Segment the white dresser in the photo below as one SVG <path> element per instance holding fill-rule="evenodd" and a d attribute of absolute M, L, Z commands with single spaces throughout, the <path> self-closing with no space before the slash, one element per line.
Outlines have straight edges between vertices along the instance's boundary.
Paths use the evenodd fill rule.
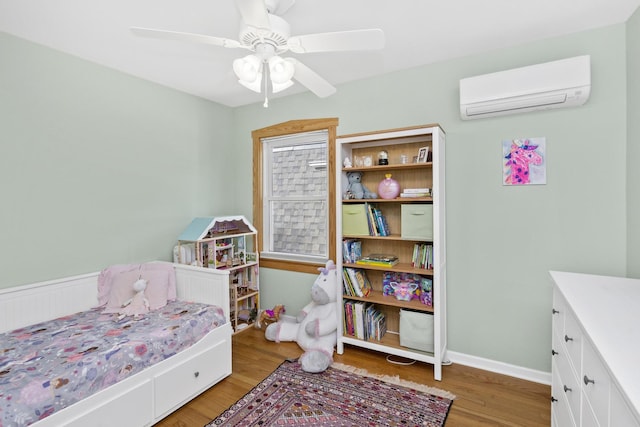
<path fill-rule="evenodd" d="M 633 279 L 551 271 L 551 276 L 554 282 L 553 298 L 552 371 L 552 425 L 557 427 L 580 426 L 623 427 L 640 425 L 640 280 Z"/>

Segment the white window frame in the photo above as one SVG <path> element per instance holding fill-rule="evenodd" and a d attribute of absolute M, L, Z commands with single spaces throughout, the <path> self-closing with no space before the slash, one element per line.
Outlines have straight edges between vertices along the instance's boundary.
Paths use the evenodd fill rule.
<path fill-rule="evenodd" d="M 330 156 L 329 137 L 327 129 L 270 137 L 261 138 L 262 160 L 262 169 L 263 173 L 262 182 L 262 216 L 262 250 L 260 254 L 261 259 L 269 259 L 292 261 L 296 262 L 325 263 L 330 255 L 330 239 L 329 214 L 330 210 L 329 173 L 327 165 Z M 326 211 L 324 228 L 325 232 L 324 238 L 325 248 L 325 253 L 321 255 L 303 254 L 294 254 L 286 252 L 275 252 L 274 247 L 274 237 L 273 232 L 275 228 L 270 207 L 272 201 L 289 201 L 321 201 L 325 203 Z M 309 161 L 309 167 L 324 168 L 326 172 L 324 185 L 327 190 L 324 196 L 317 195 L 276 196 L 272 195 L 273 181 L 272 154 L 274 150 L 296 150 L 305 149 L 322 144 L 327 154 L 324 161 L 313 164 Z"/>

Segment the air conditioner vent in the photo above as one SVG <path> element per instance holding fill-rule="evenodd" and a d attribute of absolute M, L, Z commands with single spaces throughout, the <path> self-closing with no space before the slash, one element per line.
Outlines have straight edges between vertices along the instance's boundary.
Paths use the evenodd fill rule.
<path fill-rule="evenodd" d="M 572 107 L 582 105 L 588 100 L 590 93 L 590 56 L 586 55 L 577 57 L 483 75 L 467 78 L 460 80 L 460 109 L 462 120 L 473 119 L 547 109 Z"/>

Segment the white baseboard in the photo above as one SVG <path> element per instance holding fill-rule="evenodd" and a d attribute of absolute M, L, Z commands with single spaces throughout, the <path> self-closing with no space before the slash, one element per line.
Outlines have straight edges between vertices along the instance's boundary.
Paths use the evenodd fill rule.
<path fill-rule="evenodd" d="M 446 356 L 451 362 L 496 373 L 502 374 L 530 381 L 547 385 L 551 385 L 551 373 L 522 367 L 479 357 L 451 351 L 447 351 Z"/>

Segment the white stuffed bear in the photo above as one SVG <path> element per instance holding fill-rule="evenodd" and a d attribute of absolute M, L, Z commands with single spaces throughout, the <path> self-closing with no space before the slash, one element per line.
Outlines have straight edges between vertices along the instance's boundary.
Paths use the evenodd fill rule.
<path fill-rule="evenodd" d="M 134 316 L 136 318 L 148 312 L 149 312 L 150 306 L 148 299 L 146 298 L 145 291 L 147 284 L 145 279 L 140 278 L 133 284 L 133 288 L 136 293 L 132 298 L 123 303 L 121 310 L 119 312 L 120 316 L 118 317 L 122 318 L 128 315 Z"/>
<path fill-rule="evenodd" d="M 368 190 L 361 182 L 363 173 L 359 171 L 355 171 L 351 172 L 347 172 L 347 177 L 348 185 L 347 190 L 345 196 L 346 199 L 373 199 L 377 198 L 377 194 Z"/>
<path fill-rule="evenodd" d="M 283 341 L 295 341 L 306 352 L 298 359 L 302 369 L 307 372 L 314 373 L 323 372 L 333 363 L 333 353 L 337 338 L 337 311 L 336 302 L 338 287 L 338 278 L 335 264 L 330 259 L 324 268 L 318 268 L 321 272 L 311 288 L 311 302 L 300 311 L 295 322 L 281 320 L 268 326 L 265 332 L 266 340 L 278 342 Z"/>

